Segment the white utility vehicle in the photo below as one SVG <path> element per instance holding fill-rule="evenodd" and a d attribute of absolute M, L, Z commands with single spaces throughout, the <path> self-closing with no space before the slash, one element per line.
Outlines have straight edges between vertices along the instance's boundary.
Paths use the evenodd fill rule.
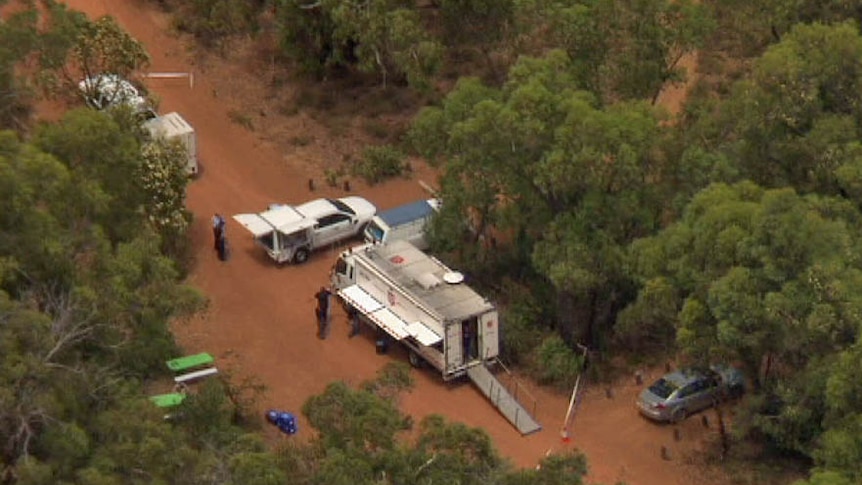
<path fill-rule="evenodd" d="M 245 227 L 253 236 L 256 243 L 265 249 L 270 258 L 279 263 L 291 262 L 297 264 L 305 262 L 313 250 L 332 245 L 360 235 L 368 223 L 376 213 L 376 206 L 362 197 L 350 196 L 338 199 L 320 198 L 296 206 L 275 204 L 270 206 L 268 210 L 254 214 L 249 213 L 233 215 L 233 219 Z"/>
<path fill-rule="evenodd" d="M 86 78 L 79 82 L 78 87 L 88 105 L 93 108 L 103 110 L 123 105 L 128 106 L 136 113 L 146 120 L 157 116 L 144 92 L 130 81 L 116 74 L 103 73 Z"/>

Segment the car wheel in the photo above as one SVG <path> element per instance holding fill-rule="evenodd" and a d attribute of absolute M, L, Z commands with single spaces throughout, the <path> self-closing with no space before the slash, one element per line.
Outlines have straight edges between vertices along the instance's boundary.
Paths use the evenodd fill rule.
<path fill-rule="evenodd" d="M 678 423 L 686 419 L 688 415 L 686 409 L 682 408 L 678 408 L 672 413 L 671 418 L 671 423 Z"/>
<path fill-rule="evenodd" d="M 415 368 L 420 368 L 422 364 L 422 360 L 418 353 L 414 350 L 410 350 L 408 356 L 409 361 L 411 365 Z"/>
<path fill-rule="evenodd" d="M 293 262 L 296 264 L 301 264 L 307 261 L 309 257 L 309 253 L 308 249 L 304 248 L 299 248 L 294 255 Z"/>

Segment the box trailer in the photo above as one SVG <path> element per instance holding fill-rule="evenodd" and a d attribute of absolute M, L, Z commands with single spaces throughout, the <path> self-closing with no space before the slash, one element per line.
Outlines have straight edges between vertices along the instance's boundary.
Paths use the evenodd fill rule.
<path fill-rule="evenodd" d="M 196 136 L 195 131 L 189 123 L 176 112 L 172 112 L 167 114 L 156 117 L 146 121 L 143 125 L 153 138 L 163 138 L 169 140 L 178 140 L 184 148 L 187 154 L 186 170 L 192 176 L 197 175 L 198 171 Z"/>
<path fill-rule="evenodd" d="M 430 199 L 413 202 L 378 213 L 366 227 L 364 235 L 367 242 L 385 244 L 400 240 L 406 240 L 421 250 L 426 250 L 429 246 L 426 235 L 427 227 L 433 215 L 439 211 L 440 203 L 439 199 Z"/>
<path fill-rule="evenodd" d="M 402 343 L 408 349 L 410 362 L 415 366 L 425 362 L 438 371 L 445 381 L 466 375 L 523 434 L 539 430 L 539 425 L 494 376 L 488 368 L 497 361 L 499 350 L 499 322 L 496 307 L 466 284 L 461 273 L 451 270 L 434 257 L 425 253 L 406 241 L 400 240 L 385 244 L 368 244 L 344 251 L 339 257 L 331 274 L 331 286 L 350 314 L 355 314 L 366 324 L 376 329 L 388 339 Z"/>

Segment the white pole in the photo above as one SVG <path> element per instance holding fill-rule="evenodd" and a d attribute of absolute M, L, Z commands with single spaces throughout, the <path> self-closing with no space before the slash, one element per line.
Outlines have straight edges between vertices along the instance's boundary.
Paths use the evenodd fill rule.
<path fill-rule="evenodd" d="M 568 426 L 570 419 L 572 410 L 575 402 L 580 380 L 582 375 L 580 373 L 577 378 L 572 392 L 567 411 L 563 427 L 565 428 Z"/>
<path fill-rule="evenodd" d="M 561 433 L 562 440 L 565 442 L 569 441 L 568 427 L 579 387 L 579 385 L 583 372 L 578 374 L 570 399 Z M 578 345 L 583 348 L 583 356 L 585 360 L 588 349 L 586 347 Z"/>
<path fill-rule="evenodd" d="M 194 85 L 194 76 L 192 72 L 154 72 L 145 74 L 145 77 L 150 78 L 189 78 L 189 84 L 190 90 Z"/>

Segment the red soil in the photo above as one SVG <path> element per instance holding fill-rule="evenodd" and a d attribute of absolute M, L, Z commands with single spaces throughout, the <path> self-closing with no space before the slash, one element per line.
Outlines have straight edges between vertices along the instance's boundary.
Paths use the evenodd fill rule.
<path fill-rule="evenodd" d="M 137 0 L 66 0 L 69 5 L 94 17 L 110 14 L 146 46 L 152 57 L 151 71 L 195 71 L 193 89 L 183 80 L 151 79 L 147 86 L 161 99 L 160 112 L 179 111 L 197 130 L 202 173 L 189 187 L 188 206 L 195 216 L 193 235 L 197 259 L 188 282 L 206 294 L 211 301 L 207 312 L 173 326 L 177 339 L 187 352 L 207 351 L 215 355 L 220 369 L 236 376 L 253 376 L 268 387 L 259 406 L 298 411 L 306 399 L 337 379 L 355 384 L 373 377 L 376 371 L 393 359 L 407 360 L 401 351 L 378 356 L 369 337 L 348 339 L 348 322 L 337 312 L 330 337 L 323 341 L 316 339 L 312 295 L 325 282 L 337 250 L 315 254 L 305 266 L 276 268 L 232 220 L 228 220 L 228 235 L 233 251 L 229 262 L 218 261 L 212 247 L 209 219 L 214 212 L 230 214 L 260 210 L 273 202 L 298 203 L 315 196 L 343 196 L 343 191 L 324 186 L 321 171 L 361 147 L 359 129 L 337 137 L 300 112 L 288 115 L 275 112 L 256 74 L 237 61 L 207 60 L 191 53 L 190 43 L 170 31 L 168 17 L 148 2 Z M 631 383 L 617 384 L 613 399 L 608 399 L 600 388 L 588 390 L 569 429 L 570 441 L 564 444 L 559 434 L 570 397 L 526 383 L 538 401 L 538 418 L 546 429 L 527 437 L 520 436 L 473 387 L 465 383 L 448 385 L 430 371 L 415 371 L 416 388 L 401 398 L 402 409 L 418 420 L 432 412 L 487 430 L 503 455 L 522 467 L 533 467 L 544 455 L 575 447 L 588 454 L 591 480 L 609 484 L 621 479 L 632 485 L 724 484 L 714 472 L 708 474 L 684 457 L 701 447 L 706 434 L 696 419 L 682 425 L 682 441 L 674 442 L 672 429 L 640 419 L 633 405 L 638 388 Z M 371 200 L 382 209 L 427 196 L 416 180 L 435 181 L 432 172 L 417 162 L 413 180 L 398 180 L 372 187 L 353 181 L 353 191 Z M 255 121 L 255 132 L 232 121 L 236 112 L 249 113 Z M 277 143 L 299 135 L 310 141 L 307 145 Z M 673 450 L 673 460 L 663 460 L 658 452 L 662 444 Z M 319 189 L 311 194 L 306 183 L 313 176 Z M 299 423 L 307 431 L 308 422 Z"/>

